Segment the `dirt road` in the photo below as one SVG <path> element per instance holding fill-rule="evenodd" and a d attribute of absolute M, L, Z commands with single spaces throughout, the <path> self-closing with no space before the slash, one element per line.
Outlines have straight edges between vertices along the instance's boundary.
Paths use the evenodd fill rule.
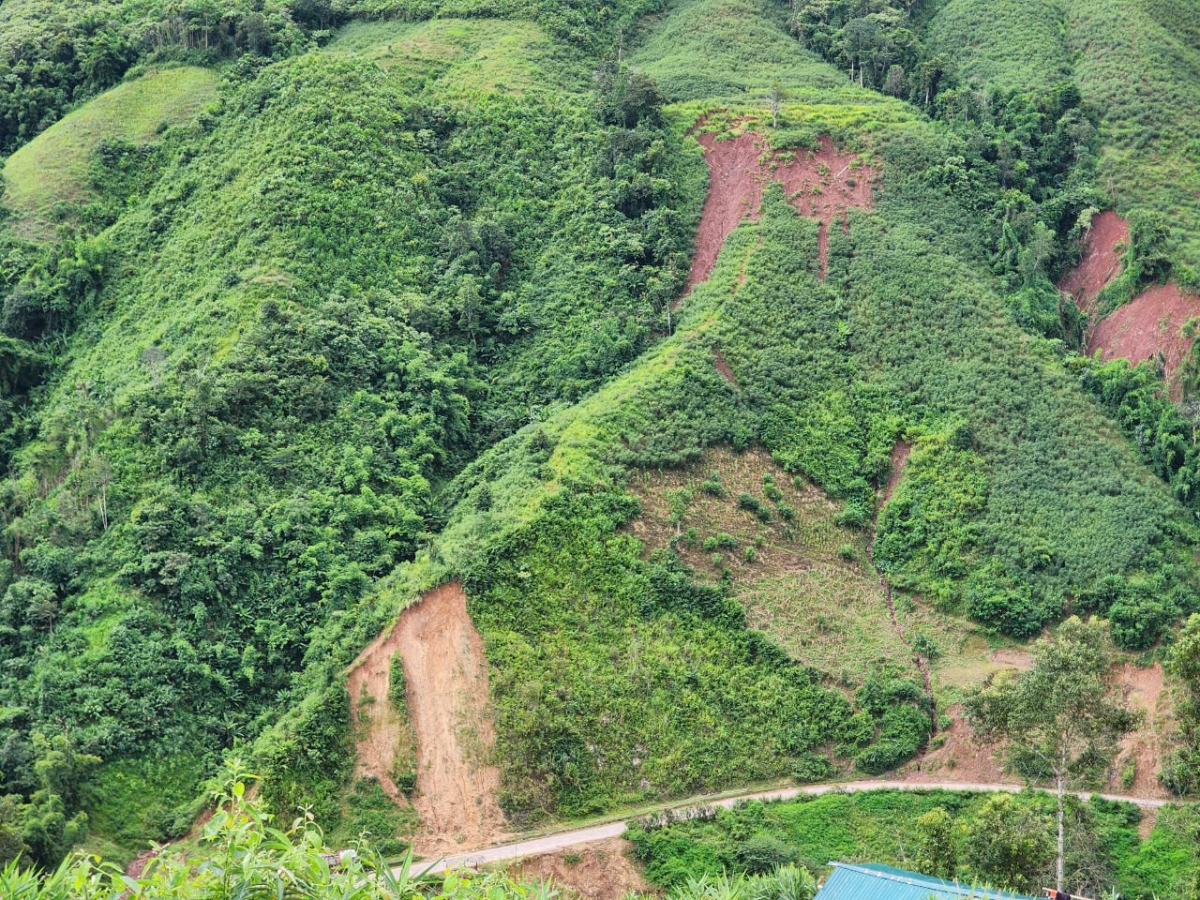
<path fill-rule="evenodd" d="M 577 846 L 618 837 L 624 833 L 628 819 L 588 827 L 568 830 L 442 858 L 430 868 L 435 874 L 453 868 L 476 867 L 492 863 L 551 853 Z M 748 800 L 786 800 L 801 796 L 818 796 L 835 792 L 854 792 L 888 790 L 922 790 L 941 789 L 972 792 L 1020 792 L 1024 785 L 1008 783 L 982 784 L 974 783 L 869 780 L 840 783 L 794 787 L 722 798 L 675 808 L 676 815 L 686 816 L 688 812 L 707 807 L 730 807 Z M 1087 792 L 1071 792 L 1084 800 L 1096 795 L 1105 799 L 1132 803 L 1140 807 L 1158 809 L 1168 804 L 1166 800 Z M 417 863 L 416 870 L 421 871 L 425 866 Z"/>

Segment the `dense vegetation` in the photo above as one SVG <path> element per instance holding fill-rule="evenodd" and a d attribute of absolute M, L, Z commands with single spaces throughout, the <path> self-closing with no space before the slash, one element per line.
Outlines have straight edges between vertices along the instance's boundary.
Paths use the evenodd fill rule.
<path fill-rule="evenodd" d="M 135 877 L 126 876 L 119 867 L 84 856 L 68 860 L 44 877 L 37 870 L 21 869 L 13 862 L 0 871 L 0 889 L 5 897 L 27 900 L 107 900 L 135 896 L 181 900 L 218 900 L 246 896 L 289 896 L 351 900 L 418 900 L 435 895 L 446 900 L 550 900 L 560 893 L 550 885 L 513 879 L 501 873 L 480 876 L 455 872 L 439 878 L 423 872 L 408 859 L 393 869 L 370 843 L 359 842 L 350 854 L 329 843 L 310 817 L 302 817 L 289 824 L 279 823 L 246 791 L 251 779 L 235 769 L 212 798 L 217 811 L 201 833 L 192 859 L 181 860 L 166 856 L 149 860 L 143 872 Z"/>
<path fill-rule="evenodd" d="M 748 625 L 736 580 L 698 578 L 674 546 L 643 546 L 630 473 L 697 463 L 714 447 L 765 448 L 782 471 L 832 498 L 840 524 L 873 535 L 871 560 L 902 595 L 1022 639 L 1078 609 L 1105 614 L 1120 648 L 1149 649 L 1196 605 L 1193 424 L 1162 392 L 1151 371 L 1074 355 L 1083 319 L 1053 286 L 1091 215 L 1111 202 L 1144 211 L 1127 268 L 1140 280 L 1189 277 L 1191 226 L 1160 227 L 1164 200 L 1133 161 L 1120 91 L 1104 102 L 1099 56 L 1066 52 L 1060 23 L 1112 39 L 1099 3 L 1045 4 L 1007 21 L 1038 54 L 960 45 L 984 11 L 976 5 L 746 0 L 479 4 L 395 0 L 62 4 L 9 0 L 0 7 L 0 136 L 10 214 L 0 227 L 0 855 L 52 866 L 81 841 L 117 857 L 188 831 L 203 802 L 198 787 L 233 747 L 253 754 L 267 803 L 287 818 L 306 808 L 341 841 L 365 827 L 392 840 L 397 816 L 376 785 L 356 780 L 342 669 L 379 629 L 430 586 L 459 576 L 488 649 L 505 811 L 519 824 L 749 781 L 889 770 L 920 752 L 936 724 L 935 703 L 914 669 L 874 663 L 837 688 Z M 771 186 L 760 217 L 731 234 L 712 275 L 675 310 L 707 184 L 692 132 L 700 116 L 722 138 L 749 127 L 782 153 L 805 153 L 823 134 L 882 172 L 874 206 L 828 231 L 828 270 L 821 280 L 818 229 Z M 877 516 L 892 449 L 902 437 L 915 446 L 905 477 Z M 741 515 L 763 522 L 789 514 L 765 489 L 737 500 Z M 1172 129 L 1186 66 L 1178 66 L 1151 113 Z M 1182 146 L 1171 137 L 1155 164 L 1176 165 Z"/>
<path fill-rule="evenodd" d="M 719 809 L 696 821 L 674 822 L 668 817 L 648 818 L 631 827 L 628 833 L 651 881 L 662 888 L 680 885 L 702 874 L 767 871 L 781 865 L 798 864 L 821 872 L 829 861 L 886 863 L 942 877 L 1032 892 L 1053 880 L 1053 798 L 1027 793 L 1015 796 L 936 791 L 835 794 L 780 803 L 750 802 L 731 810 Z M 1101 893 L 1115 888 L 1125 897 L 1151 897 L 1188 889 L 1200 868 L 1193 845 L 1197 824 L 1194 810 L 1165 809 L 1148 839 L 1139 842 L 1137 830 L 1140 813 L 1135 807 L 1096 799 L 1088 802 L 1069 801 L 1070 839 L 1067 848 L 1067 883 L 1073 891 Z"/>

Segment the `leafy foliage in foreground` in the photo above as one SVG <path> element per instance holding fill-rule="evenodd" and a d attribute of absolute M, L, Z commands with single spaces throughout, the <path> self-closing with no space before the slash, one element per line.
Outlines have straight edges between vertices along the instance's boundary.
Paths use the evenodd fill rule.
<path fill-rule="evenodd" d="M 0 894 L 12 900 L 112 900 L 132 896 L 170 900 L 219 900 L 247 896 L 297 896 L 319 900 L 417 900 L 435 895 L 441 900 L 550 900 L 558 894 L 551 886 L 515 881 L 501 874 L 450 873 L 439 879 L 417 873 L 410 856 L 395 870 L 366 841 L 360 841 L 350 854 L 329 845 L 310 817 L 301 817 L 285 828 L 277 826 L 259 801 L 247 798 L 245 775 L 234 771 L 232 780 L 211 798 L 217 807 L 194 848 L 183 855 L 173 854 L 169 848 L 150 860 L 140 876 L 129 878 L 116 866 L 85 855 L 73 856 L 52 872 L 22 869 L 12 862 L 0 871 Z"/>

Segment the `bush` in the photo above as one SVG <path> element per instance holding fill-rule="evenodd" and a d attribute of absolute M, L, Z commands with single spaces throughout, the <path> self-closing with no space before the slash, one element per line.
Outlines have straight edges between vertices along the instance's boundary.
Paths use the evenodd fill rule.
<path fill-rule="evenodd" d="M 738 860 L 748 873 L 766 873 L 795 861 L 799 854 L 797 848 L 771 833 L 754 834 L 737 849 Z"/>

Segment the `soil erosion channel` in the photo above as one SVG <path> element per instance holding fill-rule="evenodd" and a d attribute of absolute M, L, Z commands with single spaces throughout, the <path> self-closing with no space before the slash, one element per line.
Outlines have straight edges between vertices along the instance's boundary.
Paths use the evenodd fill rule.
<path fill-rule="evenodd" d="M 393 629 L 374 641 L 352 665 L 347 683 L 353 703 L 368 706 L 371 712 L 357 739 L 360 776 L 375 777 L 392 796 L 399 796 L 391 776 L 398 746 L 403 746 L 398 717 L 388 700 L 392 655 L 400 654 L 406 682 L 406 701 L 416 741 L 417 777 L 413 803 L 421 819 L 421 830 L 414 841 L 418 851 L 426 854 L 495 842 L 503 835 L 504 819 L 494 797 L 501 777 L 497 767 L 487 764 L 494 738 L 490 708 L 488 676 L 482 641 L 467 612 L 466 597 L 460 582 L 451 582 L 432 591 L 402 613 Z"/>

